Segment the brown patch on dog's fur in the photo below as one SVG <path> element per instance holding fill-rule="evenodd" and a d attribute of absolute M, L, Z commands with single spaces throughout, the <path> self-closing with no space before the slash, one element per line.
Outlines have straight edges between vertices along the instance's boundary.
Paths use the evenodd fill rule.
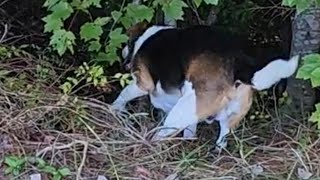
<path fill-rule="evenodd" d="M 240 102 L 241 100 L 240 107 L 240 112 L 231 116 L 229 120 L 230 121 L 229 126 L 229 128 L 233 128 L 237 126 L 240 122 L 246 115 L 250 109 L 252 104 L 252 100 L 253 98 L 254 92 L 251 86 L 243 84 L 241 84 L 237 87 L 236 92 L 236 96 L 240 97 Z"/>
<path fill-rule="evenodd" d="M 136 57 L 133 64 L 132 71 L 134 75 L 137 79 L 137 83 L 138 87 L 139 87 L 143 90 L 150 92 L 152 92 L 154 89 L 155 88 L 153 80 L 149 71 L 145 64 L 143 63 L 144 61 L 142 58 Z"/>
<path fill-rule="evenodd" d="M 212 54 L 202 54 L 193 59 L 188 67 L 186 75 L 186 79 L 188 79 L 192 82 L 196 92 L 197 113 L 199 120 L 204 119 L 219 112 L 222 108 L 226 106 L 229 101 L 235 96 L 236 90 L 233 84 L 233 76 L 232 71 L 229 71 L 226 65 L 226 60 L 216 55 Z"/>
<path fill-rule="evenodd" d="M 141 22 L 140 22 L 132 26 L 127 30 L 127 34 L 129 37 L 129 39 L 132 39 L 142 35 L 147 28 L 148 27 L 148 23 L 147 21 L 143 21 Z"/>

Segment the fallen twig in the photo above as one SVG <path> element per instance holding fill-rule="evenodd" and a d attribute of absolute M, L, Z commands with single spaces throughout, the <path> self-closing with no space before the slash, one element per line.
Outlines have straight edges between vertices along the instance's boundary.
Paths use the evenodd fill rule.
<path fill-rule="evenodd" d="M 8 26 L 6 23 L 4 26 L 4 31 L 2 36 L 0 40 L 0 42 L 1 44 L 4 40 L 8 32 Z M 1 6 L 1 5 L 0 4 L 0 6 Z"/>

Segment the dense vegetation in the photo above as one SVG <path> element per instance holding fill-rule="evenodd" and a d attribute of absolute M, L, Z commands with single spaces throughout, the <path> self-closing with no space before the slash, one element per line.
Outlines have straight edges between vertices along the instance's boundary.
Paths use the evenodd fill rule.
<path fill-rule="evenodd" d="M 202 125 L 198 140 L 190 142 L 173 140 L 157 144 L 150 144 L 147 139 L 150 135 L 150 128 L 160 121 L 146 99 L 140 99 L 138 104 L 132 103 L 130 108 L 134 113 L 127 120 L 110 113 L 107 104 L 113 100 L 119 89 L 130 82 L 130 75 L 121 68 L 121 51 L 128 39 L 125 30 L 132 25 L 143 20 L 154 23 L 163 23 L 163 17 L 176 20 L 178 26 L 187 26 L 193 24 L 206 24 L 212 26 L 219 26 L 230 32 L 246 34 L 252 43 L 251 53 L 259 54 L 262 47 L 268 49 L 269 54 L 279 54 L 290 55 L 291 37 L 291 23 L 296 13 L 301 13 L 314 5 L 318 5 L 320 1 L 290 0 L 259 0 L 155 0 L 145 1 L 88 0 L 50 0 L 22 2 L 18 0 L 5 0 L 0 3 L 0 23 L 2 27 L 0 33 L 0 160 L 0 180 L 12 177 L 24 179 L 30 174 L 40 173 L 44 176 L 55 179 L 96 178 L 97 175 L 103 175 L 112 179 L 131 179 L 139 177 L 143 179 L 161 179 L 178 177 L 182 179 L 198 179 L 208 177 L 236 178 L 289 179 L 317 177 L 319 174 L 320 148 L 318 144 L 320 124 L 320 104 L 315 105 L 315 110 L 310 119 L 307 113 L 301 112 L 307 117 L 300 119 L 291 116 L 286 107 L 291 101 L 285 92 L 276 104 L 272 96 L 262 93 L 258 95 L 255 104 L 246 119 L 231 137 L 230 151 L 219 155 L 209 153 L 216 131 L 215 126 Z M 313 87 L 320 87 L 320 55 L 313 53 L 303 57 L 303 63 L 296 76 L 311 82 Z"/>

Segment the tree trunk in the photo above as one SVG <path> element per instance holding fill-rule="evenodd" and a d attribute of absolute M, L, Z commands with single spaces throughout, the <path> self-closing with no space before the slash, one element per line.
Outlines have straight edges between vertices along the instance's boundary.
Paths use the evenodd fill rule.
<path fill-rule="evenodd" d="M 291 51 L 290 55 L 292 56 L 300 54 L 300 58 L 307 54 L 314 53 L 318 53 L 320 46 L 320 8 L 311 8 L 301 13 L 296 15 L 292 23 L 292 34 Z M 301 80 L 294 77 L 296 74 L 288 79 L 287 87 L 289 96 L 292 98 L 292 102 L 290 106 L 291 111 L 301 114 L 301 109 L 303 113 L 313 111 L 315 102 L 315 90 L 311 86 L 310 81 Z M 301 65 L 301 58 L 300 60 L 300 67 Z"/>

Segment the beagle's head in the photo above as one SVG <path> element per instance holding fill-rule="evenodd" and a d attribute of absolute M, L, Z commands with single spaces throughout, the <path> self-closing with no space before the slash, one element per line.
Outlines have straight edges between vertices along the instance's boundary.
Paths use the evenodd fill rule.
<path fill-rule="evenodd" d="M 129 70 L 131 67 L 131 60 L 133 56 L 135 45 L 136 42 L 139 38 L 146 30 L 149 26 L 148 22 L 147 21 L 144 21 L 137 23 L 129 28 L 126 33 L 127 34 L 129 38 L 126 46 L 123 48 L 122 53 L 122 57 L 124 60 L 122 66 L 127 70 Z"/>
<path fill-rule="evenodd" d="M 127 34 L 129 38 L 127 45 L 126 45 L 122 51 L 122 56 L 124 60 L 123 64 L 121 65 L 127 70 L 131 69 L 131 63 L 138 51 L 146 40 L 157 33 L 158 32 L 165 29 L 170 29 L 175 27 L 171 26 L 157 25 L 152 25 L 146 21 L 144 21 L 136 24 L 131 27 L 127 30 Z"/>

